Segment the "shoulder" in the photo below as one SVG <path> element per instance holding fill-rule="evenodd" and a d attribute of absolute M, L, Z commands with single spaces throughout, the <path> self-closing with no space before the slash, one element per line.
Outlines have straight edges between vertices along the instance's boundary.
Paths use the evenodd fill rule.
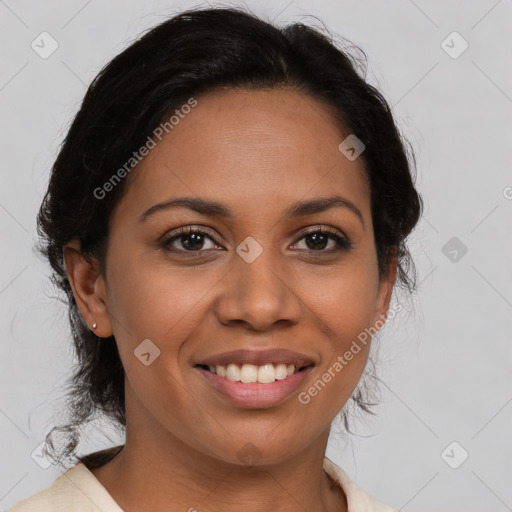
<path fill-rule="evenodd" d="M 73 480 L 80 475 L 80 464 L 68 470 L 58 478 L 54 482 L 51 486 L 21 501 L 7 511 L 10 512 L 46 512 L 64 510 L 63 506 L 75 510 L 89 510 L 80 506 L 81 501 L 83 504 L 83 498 L 79 494 L 79 489 L 73 484 Z"/>
<path fill-rule="evenodd" d="M 331 460 L 325 457 L 323 467 L 328 474 L 343 490 L 347 498 L 348 512 L 398 512 L 398 510 L 383 503 L 368 494 L 362 489 L 350 480 L 347 474 Z"/>
<path fill-rule="evenodd" d="M 76 512 L 122 512 L 105 489 L 82 462 L 68 470 L 53 482 L 51 486 L 19 502 L 6 512 L 67 512 L 71 511 Z"/>

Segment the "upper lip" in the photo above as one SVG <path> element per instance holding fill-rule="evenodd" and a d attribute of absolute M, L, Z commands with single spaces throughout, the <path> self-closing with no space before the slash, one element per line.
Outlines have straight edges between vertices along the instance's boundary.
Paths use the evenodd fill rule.
<path fill-rule="evenodd" d="M 226 352 L 203 359 L 197 365 L 218 366 L 226 366 L 231 363 L 238 364 L 252 364 L 258 366 L 271 363 L 288 365 L 292 364 L 299 368 L 315 364 L 314 359 L 304 354 L 284 349 L 258 350 L 251 350 L 246 349 L 242 350 L 237 350 Z"/>

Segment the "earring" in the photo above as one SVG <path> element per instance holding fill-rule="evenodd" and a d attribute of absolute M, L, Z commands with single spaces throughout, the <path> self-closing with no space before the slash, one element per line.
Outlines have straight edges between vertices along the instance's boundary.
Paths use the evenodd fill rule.
<path fill-rule="evenodd" d="M 97 323 L 93 323 L 92 328 L 95 329 L 97 328 Z"/>

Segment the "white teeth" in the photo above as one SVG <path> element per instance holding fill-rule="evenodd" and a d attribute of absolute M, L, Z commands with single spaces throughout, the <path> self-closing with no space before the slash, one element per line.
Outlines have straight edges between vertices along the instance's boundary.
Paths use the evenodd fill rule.
<path fill-rule="evenodd" d="M 260 366 L 258 370 L 257 377 L 257 381 L 260 383 L 271 383 L 275 381 L 275 370 L 273 365 L 271 364 L 265 364 L 267 365 Z"/>
<path fill-rule="evenodd" d="M 233 381 L 240 381 L 241 379 L 241 373 L 240 369 L 237 365 L 233 364 L 229 364 L 227 367 L 226 372 L 226 378 Z"/>
<path fill-rule="evenodd" d="M 241 382 L 246 383 L 253 383 L 258 381 L 258 367 L 254 365 L 250 364 L 244 364 L 241 369 L 240 373 L 240 377 Z"/>
<path fill-rule="evenodd" d="M 287 377 L 288 376 L 287 369 L 287 368 L 285 364 L 278 364 L 275 369 L 275 376 L 276 380 L 281 380 Z"/>
<path fill-rule="evenodd" d="M 229 380 L 237 382 L 248 383 L 260 383 L 265 384 L 274 382 L 276 380 L 282 380 L 295 373 L 299 370 L 292 364 L 288 365 L 284 364 L 267 364 L 259 366 L 251 364 L 244 364 L 241 366 L 231 363 L 226 366 L 219 365 L 213 366 L 208 366 L 209 371 Z"/>

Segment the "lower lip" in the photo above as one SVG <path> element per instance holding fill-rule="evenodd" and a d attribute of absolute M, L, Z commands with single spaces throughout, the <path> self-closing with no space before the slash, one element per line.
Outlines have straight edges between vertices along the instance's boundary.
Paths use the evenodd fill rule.
<path fill-rule="evenodd" d="M 230 380 L 213 373 L 200 367 L 195 367 L 207 380 L 214 387 L 238 406 L 250 408 L 265 408 L 277 406 L 281 402 L 290 396 L 303 382 L 314 368 L 314 366 L 310 366 L 305 369 L 281 380 L 277 380 L 272 383 L 265 384 L 257 383 L 244 383 Z"/>

